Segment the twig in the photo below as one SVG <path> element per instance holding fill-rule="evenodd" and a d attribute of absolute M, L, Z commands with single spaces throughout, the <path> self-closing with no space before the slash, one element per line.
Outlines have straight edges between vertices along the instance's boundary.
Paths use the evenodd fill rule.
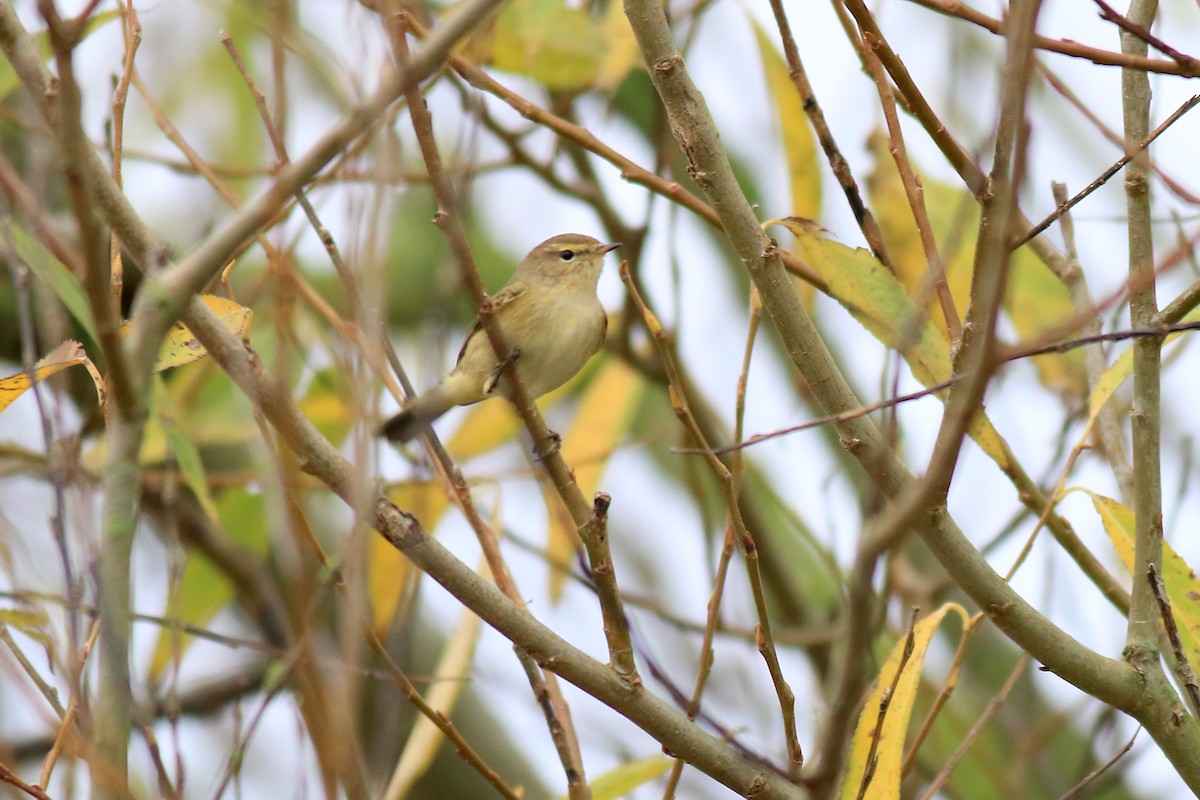
<path fill-rule="evenodd" d="M 888 130 L 889 149 L 895 162 L 918 232 L 927 265 L 926 281 L 936 292 L 952 349 L 956 348 L 962 337 L 962 324 L 946 279 L 945 262 L 939 251 L 926 208 L 923 188 L 909 160 L 896 108 L 895 96 L 874 51 L 879 40 L 870 34 L 863 34 L 863 54 L 868 73 L 876 84 Z M 898 350 L 903 351 L 918 330 L 919 320 L 914 320 L 906 325 L 908 333 Z M 922 291 L 918 307 L 924 309 L 927 304 Z"/>
<path fill-rule="evenodd" d="M 1122 136 L 1111 128 L 1087 103 L 1076 95 L 1065 82 L 1044 64 L 1039 64 L 1039 70 L 1051 87 L 1063 97 L 1107 140 L 1122 151 L 1126 150 L 1126 144 Z M 1150 160 L 1150 166 L 1158 177 L 1171 193 L 1190 205 L 1200 204 L 1200 198 L 1156 163 Z"/>
<path fill-rule="evenodd" d="M 892 272 L 896 274 L 896 268 L 889 258 L 881 232 L 873 215 L 864 202 L 857 183 L 847 161 L 838 147 L 806 73 L 781 0 L 770 0 L 770 5 L 781 39 L 789 74 L 800 97 L 804 110 L 816 133 L 827 160 L 846 197 L 847 201 L 870 248 L 880 262 Z M 783 124 L 803 124 L 797 121 L 783 121 Z"/>
<path fill-rule="evenodd" d="M 708 455 L 706 461 L 719 485 L 727 510 L 734 537 L 745 555 L 747 573 L 755 603 L 758 620 L 756 642 L 772 678 L 781 712 L 788 758 L 788 775 L 796 779 L 803 764 L 803 755 L 797 738 L 793 692 L 783 676 L 775 646 L 758 562 L 757 547 L 751 534 L 746 528 L 738 506 L 735 487 L 728 467 L 715 456 Z M 677 416 L 687 432 L 702 447 L 706 446 L 704 436 L 690 410 L 667 335 L 656 315 L 648 307 L 631 279 L 627 264 L 623 262 L 621 276 L 632 301 L 640 313 L 667 373 L 669 398 Z"/>
<path fill-rule="evenodd" d="M 979 718 L 972 726 L 947 761 L 942 767 L 921 796 L 919 800 L 930 800 L 935 797 L 947 780 L 955 766 L 960 762 L 985 726 L 1001 708 L 1017 682 L 1024 673 L 1031 660 L 1028 654 L 1023 654 L 996 696 L 991 699 Z"/>
<path fill-rule="evenodd" d="M 1159 608 L 1160 616 L 1172 649 L 1173 659 L 1173 669 L 1178 680 L 1183 687 L 1193 715 L 1200 714 L 1200 685 L 1180 638 L 1178 628 L 1164 584 L 1154 564 L 1149 564 L 1147 578 Z"/>
<path fill-rule="evenodd" d="M 1083 270 L 1078 259 L 1072 214 L 1064 210 L 1059 223 L 1068 260 L 1068 268 L 1060 277 L 1068 289 L 1076 316 L 1091 318 L 1080 331 L 1086 336 L 1096 335 L 1102 332 L 1101 319 L 1095 313 L 1095 308 Z M 1132 477 L 1128 453 L 1125 445 L 1123 420 L 1118 419 L 1114 407 L 1109 403 L 1099 410 L 1096 426 L 1098 444 L 1109 463 L 1123 497 L 1132 497 Z M 1089 395 L 1094 391 L 1107 368 L 1104 348 L 1097 344 L 1084 348 L 1084 362 Z M 1052 195 L 1060 205 L 1066 201 L 1067 186 L 1063 183 L 1052 182 Z"/>
<path fill-rule="evenodd" d="M 52 745 L 43 760 L 39 782 L 43 786 L 48 785 L 55 765 L 68 739 L 78 736 L 83 741 L 83 732 L 79 730 L 80 705 L 87 700 L 81 691 L 74 691 L 71 696 Z M 90 635 L 76 656 L 76 660 L 82 670 L 99 637 L 100 627 L 98 620 L 93 623 Z"/>
<path fill-rule="evenodd" d="M 817 427 L 845 422 L 911 401 L 938 394 L 962 382 L 966 377 L 960 374 L 925 388 L 903 395 L 892 397 L 834 414 L 830 414 L 796 425 L 761 434 L 755 434 L 744 441 L 707 449 L 695 447 L 677 447 L 671 449 L 671 453 L 685 455 L 722 455 L 753 446 L 766 441 Z M 996 357 L 997 363 L 1007 363 L 1043 355 L 1064 353 L 1074 349 L 1100 343 L 1152 338 L 1159 339 L 1172 334 L 1200 330 L 1200 321 L 1153 325 L 1147 328 L 1110 332 L 1044 344 L 1038 344 L 1002 350 Z"/>
<path fill-rule="evenodd" d="M 13 638 L 5 621 L 0 618 L 0 640 L 8 649 L 26 675 L 60 721 L 65 717 L 66 713 L 56 689 L 44 680 Z"/>
<path fill-rule="evenodd" d="M 1143 726 L 1139 726 L 1125 745 L 1104 764 L 1089 773 L 1074 786 L 1061 796 L 1058 800 L 1072 800 L 1080 795 L 1084 789 L 1114 765 L 1131 750 Z"/>
<path fill-rule="evenodd" d="M 1200 70 L 1200 61 L 1175 49 L 1151 33 L 1148 26 L 1136 23 L 1118 12 L 1103 0 L 1093 0 L 1101 10 L 1101 18 L 1114 23 L 1125 32 L 1160 51 L 1189 72 L 1193 74 Z M 1138 51 L 1128 50 L 1123 46 L 1122 50 L 1134 55 L 1145 56 L 1146 52 L 1144 47 Z"/>
<path fill-rule="evenodd" d="M 601 141 L 584 128 L 566 121 L 506 88 L 464 58 L 452 54 L 446 59 L 450 66 L 470 84 L 503 100 L 524 117 L 549 129 L 558 135 L 576 142 L 582 147 L 617 167 L 623 180 L 640 185 L 680 206 L 684 207 L 718 230 L 722 229 L 722 222 L 714 209 L 676 182 L 667 180 L 640 166 Z M 827 284 L 811 267 L 789 254 L 783 254 L 783 262 L 788 270 L 820 290 L 827 291 Z M 414 22 L 409 22 L 417 36 L 423 35 L 423 29 Z"/>
<path fill-rule="evenodd" d="M 712 671 L 715 660 L 713 642 L 720 619 L 720 611 L 728 573 L 728 568 L 735 548 L 733 525 L 727 525 L 725 529 L 724 540 L 707 606 L 706 622 L 700 647 L 700 661 L 697 667 L 696 681 L 685 711 L 689 719 L 696 719 L 700 712 L 700 700 Z M 684 767 L 684 762 L 677 759 L 673 765 L 663 796 L 665 800 L 673 798 Z"/>
<path fill-rule="evenodd" d="M 417 520 L 383 498 L 377 499 L 370 522 L 388 542 L 514 643 L 529 652 L 537 661 L 609 705 L 649 733 L 671 751 L 735 791 L 744 794 L 756 790 L 760 797 L 800 798 L 799 789 L 739 758 L 730 759 L 726 744 L 698 728 L 667 703 L 644 690 L 635 691 L 611 669 L 572 647 L 502 594 L 425 532 Z M 282 387 L 238 338 L 221 327 L 201 303 L 190 305 L 187 324 L 206 349 L 265 415 L 298 457 L 305 471 L 317 477 L 346 502 L 354 502 L 358 492 L 351 484 L 352 467 L 302 415 Z"/>
<path fill-rule="evenodd" d="M 505 363 L 511 353 L 485 291 L 457 212 L 452 189 L 445 173 L 441 168 L 441 159 L 433 133 L 431 116 L 418 87 L 414 85 L 406 89 L 409 113 L 438 203 L 435 221 L 447 237 L 466 284 L 479 311 L 479 318 L 495 353 L 498 363 Z M 536 449 L 547 446 L 540 458 L 583 537 L 589 532 L 588 525 L 597 507 L 589 507 L 560 453 L 553 445 L 553 436 L 516 371 L 510 371 L 508 377 L 509 396 L 530 433 Z M 601 595 L 601 607 L 614 668 L 635 687 L 639 683 L 632 659 L 632 649 L 621 609 L 615 574 L 610 566 Z M 590 797 L 581 754 L 563 702 L 558 725 L 552 726 L 551 731 L 570 731 L 558 746 L 568 780 L 568 793 L 573 799 Z M 410 16 L 401 12 L 392 40 L 394 49 L 402 59 L 409 55 L 405 32 Z"/>
<path fill-rule="evenodd" d="M 41 800 L 53 800 L 42 789 L 40 786 L 28 784 L 22 780 L 13 772 L 7 768 L 4 764 L 0 763 L 0 781 L 6 782 L 20 790 L 31 797 Z"/>
<path fill-rule="evenodd" d="M 252 736 L 268 707 L 277 696 L 288 686 L 289 680 L 308 645 L 301 643 L 296 646 L 271 674 L 270 683 L 249 722 L 232 746 L 228 757 L 211 795 L 214 800 L 221 798 L 228 783 L 240 769 Z"/>
<path fill-rule="evenodd" d="M 1089 61 L 1102 66 L 1119 66 L 1147 72 L 1195 77 L 1200 77 L 1200 69 L 1195 66 L 1188 68 L 1176 61 L 1156 59 L 1092 47 L 1076 41 L 1035 35 L 1034 47 Z M 969 22 L 998 35 L 1003 35 L 1004 24 L 1002 20 L 990 17 L 958 0 L 911 0 L 911 2 L 942 14 Z"/>
<path fill-rule="evenodd" d="M 594 498 L 592 514 L 579 532 L 587 552 L 591 575 L 595 581 L 597 593 L 604 617 L 604 632 L 614 667 L 619 674 L 631 681 L 639 681 L 627 622 L 619 589 L 615 580 L 615 571 L 609 546 L 607 529 L 608 511 L 611 501 L 609 495 L 598 491 Z"/>
<path fill-rule="evenodd" d="M 114 92 L 112 103 L 112 125 L 111 144 L 113 168 L 112 173 L 113 181 L 119 189 L 123 186 L 122 175 L 123 160 L 125 109 L 135 56 L 141 41 L 141 28 L 139 19 L 131 2 L 119 3 L 122 16 L 125 53 L 123 69 Z M 123 281 L 124 269 L 119 239 L 114 231 L 110 236 L 111 285 L 110 296 L 114 314 L 120 316 L 122 308 Z"/>
<path fill-rule="evenodd" d="M 1186 113 L 1200 103 L 1200 95 L 1194 95 L 1177 109 L 1147 136 L 1140 141 L 1133 150 L 1129 151 L 1084 188 L 1067 201 L 1059 203 L 1056 209 L 1010 244 L 1013 250 L 1020 247 L 1044 231 L 1056 220 L 1109 180 L 1118 172 L 1148 148 L 1150 144 Z"/>

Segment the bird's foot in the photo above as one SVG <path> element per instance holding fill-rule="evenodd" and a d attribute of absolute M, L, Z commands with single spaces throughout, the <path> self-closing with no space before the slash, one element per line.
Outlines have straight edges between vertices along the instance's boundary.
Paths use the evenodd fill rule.
<path fill-rule="evenodd" d="M 484 384 L 484 392 L 486 396 L 492 394 L 506 372 L 513 367 L 521 354 L 519 348 L 512 348 L 504 360 L 499 363 L 490 373 Z"/>
<path fill-rule="evenodd" d="M 534 452 L 534 457 L 536 461 L 541 462 L 557 453 L 561 450 L 561 436 L 555 432 L 550 431 L 548 436 L 542 439 L 536 444 Z"/>

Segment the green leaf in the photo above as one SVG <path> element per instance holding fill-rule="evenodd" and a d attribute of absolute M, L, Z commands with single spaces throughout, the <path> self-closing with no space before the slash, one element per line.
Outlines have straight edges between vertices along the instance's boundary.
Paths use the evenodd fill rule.
<path fill-rule="evenodd" d="M 154 405 L 158 410 L 158 419 L 168 446 L 187 485 L 208 517 L 210 521 L 217 522 L 219 518 L 217 508 L 212 496 L 199 450 L 194 442 L 181 430 L 177 421 L 178 411 L 164 389 L 161 382 L 156 380 L 154 389 L 155 395 Z"/>
<path fill-rule="evenodd" d="M 188 552 L 187 560 L 178 584 L 168 601 L 165 617 L 198 626 L 204 626 L 235 597 L 234 587 L 224 573 L 210 560 L 199 552 Z M 262 495 L 249 493 L 243 486 L 225 490 L 216 501 L 217 529 L 245 551 L 247 557 L 261 558 L 266 555 L 269 545 Z M 188 634 L 178 634 L 169 627 L 161 631 L 148 669 L 152 678 L 159 678 L 177 652 L 181 658 L 195 638 Z"/>
<path fill-rule="evenodd" d="M 23 609 L 7 608 L 0 608 L 0 623 L 15 629 L 42 645 L 50 653 L 54 652 L 54 637 L 51 631 L 49 617 L 44 609 L 31 607 L 27 607 Z"/>
<path fill-rule="evenodd" d="M 582 8 L 570 8 L 561 0 L 512 0 L 503 7 L 496 21 L 491 48 L 492 63 L 497 69 L 527 75 L 552 90 L 577 91 L 593 87 L 609 57 L 609 43 L 602 20 L 592 17 Z"/>
<path fill-rule="evenodd" d="M 798 248 L 808 262 L 816 268 L 826 282 L 829 294 L 840 303 L 881 342 L 902 355 L 919 382 L 928 387 L 949 381 L 953 367 L 946 337 L 916 305 L 898 279 L 867 250 L 848 246 L 817 236 L 795 219 L 769 220 L 765 225 L 781 224 L 788 228 L 796 238 Z M 968 435 L 1004 470 L 1011 465 L 1011 453 L 1006 443 L 982 412 L 976 415 L 968 427 Z"/>
<path fill-rule="evenodd" d="M 14 224 L 11 228 L 13 242 L 20 257 L 29 267 L 36 277 L 52 289 L 70 313 L 89 335 L 93 341 L 97 339 L 94 322 L 85 292 L 78 278 L 55 256 L 44 246 L 20 227 Z"/>

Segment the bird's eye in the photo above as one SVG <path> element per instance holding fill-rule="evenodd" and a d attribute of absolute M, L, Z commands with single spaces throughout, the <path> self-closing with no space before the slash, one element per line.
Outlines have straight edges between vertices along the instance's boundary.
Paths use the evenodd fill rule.
<path fill-rule="evenodd" d="M 573 250 L 564 250 L 560 251 L 559 256 L 560 259 L 565 262 L 569 262 L 575 258 L 575 254 Z"/>

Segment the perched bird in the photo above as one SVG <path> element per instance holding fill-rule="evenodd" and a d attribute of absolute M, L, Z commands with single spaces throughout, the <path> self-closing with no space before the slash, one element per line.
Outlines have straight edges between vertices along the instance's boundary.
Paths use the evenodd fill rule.
<path fill-rule="evenodd" d="M 473 323 L 460 350 L 455 368 L 436 386 L 411 400 L 404 409 L 381 426 L 380 433 L 390 440 L 404 442 L 420 434 L 451 407 L 476 403 L 493 395 L 496 390 L 508 395 L 508 375 L 514 368 L 527 392 L 536 398 L 560 386 L 577 373 L 604 342 L 608 320 L 596 292 L 605 254 L 619 246 L 578 234 L 560 234 L 535 246 L 517 267 L 508 283 L 491 298 L 499 328 L 516 361 L 500 366 L 487 335 L 478 319 Z"/>

